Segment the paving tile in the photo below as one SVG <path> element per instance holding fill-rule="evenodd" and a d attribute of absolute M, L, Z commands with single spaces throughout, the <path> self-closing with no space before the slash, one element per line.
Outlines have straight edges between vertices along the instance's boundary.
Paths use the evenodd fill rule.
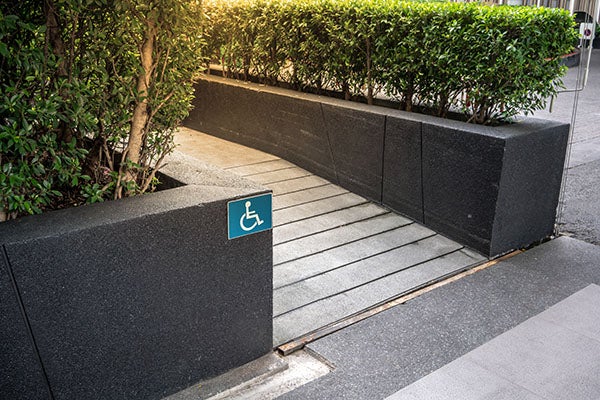
<path fill-rule="evenodd" d="M 306 257 L 279 265 L 274 268 L 274 288 L 276 288 L 296 282 L 363 259 L 388 251 L 406 244 L 436 234 L 433 231 L 419 224 L 413 223 L 404 226 L 356 241 L 322 252 Z"/>
<path fill-rule="evenodd" d="M 283 182 L 292 179 L 311 176 L 311 173 L 303 169 L 296 167 L 266 172 L 249 176 L 247 178 L 253 181 L 267 186 L 270 184 L 278 182 Z"/>
<path fill-rule="evenodd" d="M 389 213 L 388 210 L 373 203 L 366 203 L 352 207 L 339 210 L 288 224 L 277 226 L 273 229 L 273 244 L 278 244 L 306 236 L 332 229 L 363 220 L 379 215 Z"/>
<path fill-rule="evenodd" d="M 323 199 L 305 203 L 296 206 L 274 211 L 273 216 L 274 225 L 277 226 L 332 212 L 338 210 L 358 205 L 367 203 L 367 200 L 362 197 L 352 193 L 345 193 L 338 196 L 330 197 Z"/>
<path fill-rule="evenodd" d="M 427 293 L 404 304 L 390 309 L 311 343 L 307 347 L 336 365 L 336 372 L 281 397 L 286 400 L 327 399 L 382 399 L 415 382 L 557 303 L 592 283 L 600 284 L 600 247 L 566 237 L 559 237 L 484 270 Z M 473 400 L 466 397 L 455 397 L 454 400 Z M 469 385 L 477 385 L 479 381 L 474 379 Z M 594 399 L 600 398 L 599 391 Z M 557 374 L 563 373 L 559 368 Z"/>
<path fill-rule="evenodd" d="M 540 314 L 536 317 L 551 322 L 600 342 L 600 313 L 598 309 L 600 305 L 600 286 L 593 284 L 580 291 Z"/>
<path fill-rule="evenodd" d="M 407 269 L 385 278 L 334 296 L 319 301 L 274 318 L 274 346 L 280 345 L 317 329 L 378 304 L 386 301 L 421 285 L 434 281 L 443 276 L 460 270 L 481 261 L 483 257 L 477 260 L 461 251 L 455 252 L 420 265 L 416 268 Z"/>
<path fill-rule="evenodd" d="M 409 224 L 412 222 L 406 218 L 391 213 L 387 213 L 373 218 L 327 231 L 274 246 L 273 251 L 273 263 L 276 265 L 340 246 L 375 234 Z"/>
<path fill-rule="evenodd" d="M 269 188 L 272 189 L 274 195 L 280 195 L 284 194 L 317 187 L 326 185 L 330 184 L 330 182 L 322 178 L 312 175 L 311 176 L 303 177 L 275 183 L 268 185 Z"/>
<path fill-rule="evenodd" d="M 274 284 L 276 288 L 274 306 L 275 311 L 282 314 L 274 319 L 274 343 L 279 344 L 382 302 L 427 283 L 481 261 L 483 257 L 467 249 L 404 217 L 393 213 L 363 198 L 310 173 L 281 158 L 182 127 L 176 135 L 181 151 L 273 189 L 274 223 L 273 238 Z"/>
<path fill-rule="evenodd" d="M 330 184 L 326 185 L 285 194 L 274 196 L 273 203 L 273 209 L 274 211 L 307 203 L 346 193 L 349 193 L 348 190 L 336 185 Z"/>
<path fill-rule="evenodd" d="M 445 366 L 394 394 L 386 398 L 386 400 L 465 400 L 469 399 L 494 400 L 547 400 L 535 394 L 498 376 L 475 363 L 467 359 L 461 358 Z"/>
<path fill-rule="evenodd" d="M 499 336 L 464 356 L 500 376 L 545 398 L 554 400 L 589 399 L 597 399 L 597 395 L 600 391 L 600 342 L 589 338 L 572 330 L 537 317 L 533 317 L 509 331 Z M 598 314 L 597 307 L 593 314 Z"/>
<path fill-rule="evenodd" d="M 275 159 L 269 161 L 245 165 L 229 168 L 228 171 L 235 173 L 241 176 L 248 176 L 261 173 L 275 171 L 293 167 L 296 167 L 296 165 L 282 159 Z"/>
<path fill-rule="evenodd" d="M 600 137 L 590 139 L 581 141 L 573 143 L 571 148 L 571 152 L 569 162 L 569 168 L 573 168 L 584 164 L 596 161 L 599 159 L 600 151 Z"/>
<path fill-rule="evenodd" d="M 365 260 L 361 260 L 343 267 L 305 280 L 292 285 L 274 290 L 274 315 L 276 316 L 319 300 L 357 287 L 411 267 L 418 268 L 417 265 L 460 249 L 461 245 L 442 236 L 437 235 L 407 245 Z"/>

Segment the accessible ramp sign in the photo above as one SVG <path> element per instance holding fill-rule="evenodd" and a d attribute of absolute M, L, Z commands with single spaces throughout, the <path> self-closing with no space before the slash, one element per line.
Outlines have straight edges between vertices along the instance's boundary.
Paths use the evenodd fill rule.
<path fill-rule="evenodd" d="M 272 218 L 272 193 L 244 198 L 228 202 L 227 206 L 228 222 L 228 238 L 233 239 L 271 229 L 273 225 Z"/>

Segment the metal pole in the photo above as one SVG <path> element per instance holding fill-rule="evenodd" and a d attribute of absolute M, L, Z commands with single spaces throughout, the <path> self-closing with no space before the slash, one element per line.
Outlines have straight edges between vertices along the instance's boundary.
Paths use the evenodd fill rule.
<path fill-rule="evenodd" d="M 570 128 L 565 161 L 561 186 L 561 192 L 559 196 L 559 201 L 555 229 L 555 235 L 559 234 L 559 227 L 562 222 L 563 214 L 564 210 L 568 171 L 570 160 L 572 144 L 579 98 L 579 93 L 586 87 L 589 71 L 590 62 L 592 54 L 593 44 L 593 40 L 595 33 L 595 29 L 596 21 L 598 20 L 600 11 L 600 0 L 596 0 L 594 6 L 594 10 L 592 15 L 596 18 L 591 22 L 593 23 L 592 34 L 590 44 L 586 50 L 581 52 L 582 58 L 587 52 L 587 60 L 585 60 L 585 66 L 582 77 L 581 64 L 578 68 L 577 80 L 575 89 L 560 91 L 563 92 L 574 92 L 574 97 Z M 555 98 L 552 98 L 552 103 Z"/>

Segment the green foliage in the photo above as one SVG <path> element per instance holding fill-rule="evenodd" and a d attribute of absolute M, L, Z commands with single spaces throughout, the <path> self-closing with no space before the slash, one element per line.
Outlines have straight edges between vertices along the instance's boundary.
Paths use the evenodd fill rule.
<path fill-rule="evenodd" d="M 154 175 L 164 156 L 173 150 L 173 131 L 189 111 L 193 92 L 192 83 L 200 72 L 201 51 L 204 46 L 200 24 L 202 13 L 198 2 L 173 0 L 46 0 L 47 8 L 42 8 L 39 1 L 24 1 L 18 9 L 0 6 L 0 218 L 12 218 L 66 205 L 97 202 L 117 195 L 119 187 L 127 184 L 127 196 L 151 189 L 156 182 Z M 142 99 L 147 101 L 148 119 L 144 127 L 144 137 L 138 164 L 121 162 L 121 155 L 128 144 L 134 108 Z M 148 92 L 142 96 L 136 91 L 141 68 L 140 50 L 146 24 L 150 19 L 157 27 L 153 55 L 154 66 L 151 72 Z M 49 10 L 56 19 L 54 31 L 47 25 Z M 127 174 L 135 176 L 135 181 L 127 182 L 122 178 Z"/>
<path fill-rule="evenodd" d="M 78 90 L 76 85 L 52 80 L 50 73 L 58 64 L 54 57 L 45 57 L 43 50 L 45 27 L 23 22 L 15 16 L 0 16 L 0 211 L 11 216 L 38 213 L 50 206 L 61 196 L 63 190 L 80 185 L 85 188 L 90 178 L 82 173 L 82 164 L 87 153 L 85 149 L 78 147 L 75 140 L 65 141 L 59 140 L 59 129 L 61 122 L 77 120 L 79 129 L 85 130 L 93 123 L 94 117 L 77 103 L 70 106 L 67 102 L 75 96 Z"/>
<path fill-rule="evenodd" d="M 571 50 L 576 34 L 572 17 L 565 10 L 525 7 L 491 7 L 473 3 L 409 2 L 390 0 L 249 0 L 237 1 L 216 0 L 206 3 L 208 41 L 207 50 L 213 62 L 222 63 L 225 76 L 247 79 L 251 75 L 266 83 L 284 82 L 297 88 L 331 89 L 343 92 L 347 99 L 364 95 L 369 103 L 379 90 L 400 101 L 402 109 L 412 111 L 416 106 L 425 107 L 438 116 L 446 116 L 450 110 L 463 111 L 471 122 L 486 124 L 543 108 L 547 97 L 556 92 L 565 69 L 559 64 L 559 57 Z"/>

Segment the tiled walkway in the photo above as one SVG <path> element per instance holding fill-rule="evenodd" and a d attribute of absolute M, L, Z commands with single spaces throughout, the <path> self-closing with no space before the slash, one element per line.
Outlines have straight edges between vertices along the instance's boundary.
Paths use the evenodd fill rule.
<path fill-rule="evenodd" d="M 274 346 L 280 345 L 350 316 L 485 261 L 484 257 L 406 218 L 388 210 L 275 156 L 216 138 L 187 128 L 181 128 L 176 137 L 180 152 L 246 177 L 273 190 L 274 319 Z"/>
<path fill-rule="evenodd" d="M 597 306 L 600 301 L 600 286 L 592 284 L 573 295 L 430 374 L 390 396 L 386 400 L 422 400 L 437 399 L 441 400 L 518 399 L 536 400 L 553 399 L 597 399 L 600 392 L 598 353 L 600 355 L 600 316 Z"/>

